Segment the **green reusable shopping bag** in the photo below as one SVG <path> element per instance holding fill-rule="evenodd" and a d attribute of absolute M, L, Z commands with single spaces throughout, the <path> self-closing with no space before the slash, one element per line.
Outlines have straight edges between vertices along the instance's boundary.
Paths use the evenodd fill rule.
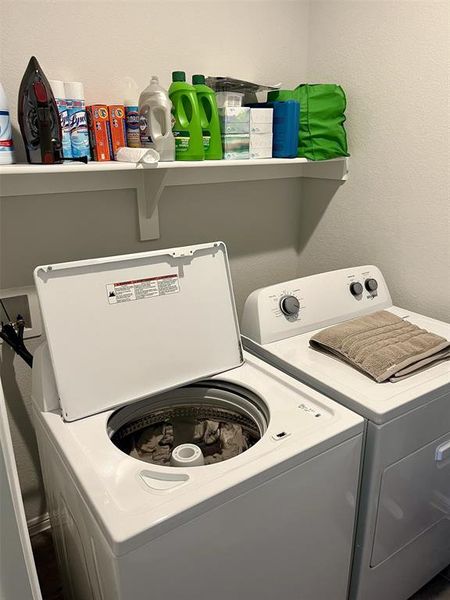
<path fill-rule="evenodd" d="M 301 84 L 293 90 L 280 90 L 268 92 L 268 101 L 283 101 L 291 99 L 297 100 L 300 104 L 300 114 L 298 156 L 307 158 L 311 160 L 324 160 L 344 156 L 348 156 L 347 139 L 344 126 L 345 118 L 346 99 L 344 91 L 340 86 L 333 84 Z"/>

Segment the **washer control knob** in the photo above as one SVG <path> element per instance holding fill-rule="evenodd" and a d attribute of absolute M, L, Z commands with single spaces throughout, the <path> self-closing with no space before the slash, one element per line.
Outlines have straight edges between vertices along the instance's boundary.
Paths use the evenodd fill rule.
<path fill-rule="evenodd" d="M 365 286 L 366 290 L 370 292 L 374 292 L 376 291 L 378 287 L 378 283 L 375 279 L 371 278 L 369 278 L 365 280 Z"/>
<path fill-rule="evenodd" d="M 280 308 L 283 314 L 287 316 L 291 316 L 295 315 L 299 312 L 300 306 L 299 300 L 295 296 L 291 295 L 287 295 L 280 299 Z"/>
<path fill-rule="evenodd" d="M 363 287 L 361 283 L 356 281 L 350 284 L 350 291 L 353 296 L 360 296 L 363 292 Z"/>

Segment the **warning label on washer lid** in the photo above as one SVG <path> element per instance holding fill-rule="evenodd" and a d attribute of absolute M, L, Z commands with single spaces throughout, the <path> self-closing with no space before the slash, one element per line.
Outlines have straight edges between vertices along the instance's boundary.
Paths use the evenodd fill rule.
<path fill-rule="evenodd" d="M 166 275 L 122 282 L 112 283 L 106 285 L 108 302 L 111 304 L 121 303 L 177 293 L 180 291 L 178 274 Z"/>

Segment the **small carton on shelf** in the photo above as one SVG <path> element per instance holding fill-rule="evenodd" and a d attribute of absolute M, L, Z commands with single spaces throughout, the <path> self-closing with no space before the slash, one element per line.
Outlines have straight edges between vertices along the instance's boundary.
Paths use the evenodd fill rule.
<path fill-rule="evenodd" d="M 250 134 L 272 134 L 273 122 L 273 108 L 250 108 Z"/>
<path fill-rule="evenodd" d="M 97 104 L 86 107 L 90 143 L 94 161 L 108 161 L 112 160 L 110 147 L 109 118 L 108 107 L 105 105 Z"/>
<path fill-rule="evenodd" d="M 249 151 L 251 159 L 268 158 L 272 158 L 272 149 L 273 137 L 272 133 L 250 133 L 250 140 Z"/>
<path fill-rule="evenodd" d="M 222 136 L 222 140 L 224 159 L 227 160 L 249 159 L 249 146 L 250 138 L 249 134 L 228 134 Z"/>
<path fill-rule="evenodd" d="M 111 140 L 112 152 L 114 161 L 116 158 L 117 152 L 120 147 L 126 147 L 127 145 L 126 141 L 125 116 L 125 109 L 123 105 L 109 105 L 109 125 Z"/>
<path fill-rule="evenodd" d="M 215 95 L 218 108 L 231 107 L 238 107 L 242 106 L 242 102 L 244 97 L 244 93 L 236 92 L 225 91 L 223 92 L 216 92 Z"/>
<path fill-rule="evenodd" d="M 222 135 L 234 134 L 249 134 L 250 128 L 250 108 L 246 107 L 224 107 L 218 109 Z"/>
<path fill-rule="evenodd" d="M 251 108 L 250 115 L 250 158 L 254 159 L 267 158 L 272 158 L 273 128 L 273 109 L 269 107 L 256 106 Z"/>

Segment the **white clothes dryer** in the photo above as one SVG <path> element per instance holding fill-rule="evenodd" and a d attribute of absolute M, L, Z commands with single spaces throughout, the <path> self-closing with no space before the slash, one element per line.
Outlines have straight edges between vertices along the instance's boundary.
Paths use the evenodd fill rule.
<path fill-rule="evenodd" d="M 450 374 L 448 362 L 439 364 L 398 382 L 377 383 L 342 361 L 310 348 L 309 339 L 323 328 L 383 309 L 444 337 L 450 338 L 450 326 L 445 323 L 393 306 L 386 283 L 379 269 L 373 266 L 363 266 L 300 278 L 254 291 L 246 301 L 242 325 L 244 347 L 273 365 L 363 416 L 367 421 L 355 551 L 352 573 L 350 598 L 360 600 L 405 600 L 450 562 Z"/>
<path fill-rule="evenodd" d="M 33 369 L 33 397 L 35 424 L 54 537 L 68 600 L 128 600 L 132 598 L 168 598 L 175 600 L 301 598 L 305 600 L 344 600 L 347 596 L 354 530 L 364 419 L 257 358 L 242 351 L 225 245 L 218 242 L 204 245 L 38 267 L 35 276 L 47 341 L 36 351 Z"/>

